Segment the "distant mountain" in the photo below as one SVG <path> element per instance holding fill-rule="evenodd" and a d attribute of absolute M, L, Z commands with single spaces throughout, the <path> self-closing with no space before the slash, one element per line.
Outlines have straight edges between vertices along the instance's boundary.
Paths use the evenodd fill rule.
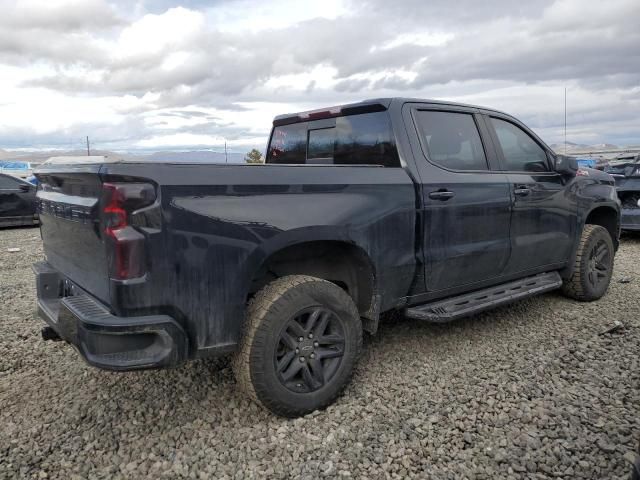
<path fill-rule="evenodd" d="M 18 155 L 14 152 L 7 151 L 2 149 L 0 149 L 0 160 L 5 160 L 17 158 L 16 155 Z"/>
<path fill-rule="evenodd" d="M 566 147 L 567 152 L 575 150 L 583 150 L 588 148 L 588 145 L 582 144 L 578 144 L 570 142 L 567 142 Z M 564 152 L 565 148 L 565 144 L 563 143 L 561 144 L 555 143 L 550 145 L 550 146 L 554 151 L 559 152 Z"/>
<path fill-rule="evenodd" d="M 566 147 L 566 153 L 579 152 L 595 152 L 605 150 L 605 151 L 614 150 L 621 150 L 628 149 L 634 147 L 621 147 L 617 145 L 606 143 L 591 145 L 582 144 L 578 144 L 570 142 L 567 142 Z M 564 153 L 565 149 L 564 143 L 556 143 L 549 146 L 556 152 L 560 153 Z"/>
<path fill-rule="evenodd" d="M 602 144 L 598 144 L 589 146 L 588 148 L 601 149 L 618 149 L 622 148 L 618 146 L 613 144 L 603 143 Z"/>

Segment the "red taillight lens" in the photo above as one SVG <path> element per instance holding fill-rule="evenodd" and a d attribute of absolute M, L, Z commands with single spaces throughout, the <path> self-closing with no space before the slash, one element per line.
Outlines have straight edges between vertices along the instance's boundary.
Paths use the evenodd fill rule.
<path fill-rule="evenodd" d="M 102 185 L 105 198 L 108 203 L 104 206 L 103 210 L 105 221 L 105 232 L 109 235 L 113 235 L 113 231 L 127 226 L 127 213 L 124 208 L 124 193 L 122 188 L 114 184 L 106 183 Z"/>
<path fill-rule="evenodd" d="M 121 280 L 142 277 L 146 272 L 144 243 L 146 237 L 130 226 L 126 226 L 121 228 L 112 230 L 107 233 L 109 237 L 108 241 L 113 245 L 110 254 L 110 267 L 111 277 L 115 279 Z"/>
<path fill-rule="evenodd" d="M 102 208 L 105 240 L 110 247 L 108 253 L 111 277 L 120 280 L 142 277 L 146 273 L 144 242 L 145 244 L 145 236 L 129 224 L 129 217 L 133 211 L 152 204 L 155 199 L 155 190 L 152 185 L 143 183 L 103 183 L 103 192 Z"/>

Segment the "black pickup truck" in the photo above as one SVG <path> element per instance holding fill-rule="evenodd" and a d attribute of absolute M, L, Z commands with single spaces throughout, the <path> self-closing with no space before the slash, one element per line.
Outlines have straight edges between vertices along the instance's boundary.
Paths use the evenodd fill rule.
<path fill-rule="evenodd" d="M 620 205 L 611 176 L 598 170 L 579 169 L 574 159 L 555 155 L 545 143 L 514 117 L 490 109 L 453 103 L 393 98 L 275 117 L 264 165 L 228 165 L 130 162 L 98 157 L 52 160 L 37 171 L 39 213 L 46 260 L 36 264 L 39 315 L 46 321 L 43 337 L 69 341 L 91 365 L 114 370 L 167 367 L 189 359 L 232 354 L 237 381 L 255 400 L 281 416 L 298 416 L 332 403 L 348 381 L 361 348 L 363 331 L 375 334 L 381 313 L 394 309 L 423 321 L 444 322 L 557 288 L 581 302 L 599 299 L 608 289 L 619 236 Z"/>

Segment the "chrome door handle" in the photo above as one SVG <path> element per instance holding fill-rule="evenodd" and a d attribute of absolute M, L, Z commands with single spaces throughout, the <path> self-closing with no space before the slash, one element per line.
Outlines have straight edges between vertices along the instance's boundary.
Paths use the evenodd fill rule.
<path fill-rule="evenodd" d="M 517 196 L 526 196 L 530 194 L 531 193 L 531 189 L 524 186 L 517 186 L 514 190 L 514 194 Z"/>
<path fill-rule="evenodd" d="M 445 201 L 450 199 L 454 197 L 456 193 L 449 191 L 445 191 L 439 190 L 441 191 L 434 191 L 429 193 L 429 198 L 434 200 L 438 200 Z"/>

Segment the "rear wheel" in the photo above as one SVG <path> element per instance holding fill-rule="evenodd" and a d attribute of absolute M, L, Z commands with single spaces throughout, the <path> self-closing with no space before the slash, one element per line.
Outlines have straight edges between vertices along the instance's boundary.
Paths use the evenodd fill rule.
<path fill-rule="evenodd" d="M 601 298 L 607 290 L 612 276 L 614 257 L 614 251 L 613 242 L 608 231 L 602 226 L 589 224 L 584 227 L 578 248 L 572 277 L 566 280 L 563 285 L 563 294 L 580 301 L 592 301 Z"/>
<path fill-rule="evenodd" d="M 296 417 L 331 404 L 337 397 L 349 380 L 362 344 L 362 327 L 357 309 L 353 301 L 341 288 L 330 282 L 310 276 L 295 275 L 277 279 L 258 292 L 248 307 L 246 330 L 233 362 L 234 371 L 239 385 L 256 401 L 278 415 Z"/>

